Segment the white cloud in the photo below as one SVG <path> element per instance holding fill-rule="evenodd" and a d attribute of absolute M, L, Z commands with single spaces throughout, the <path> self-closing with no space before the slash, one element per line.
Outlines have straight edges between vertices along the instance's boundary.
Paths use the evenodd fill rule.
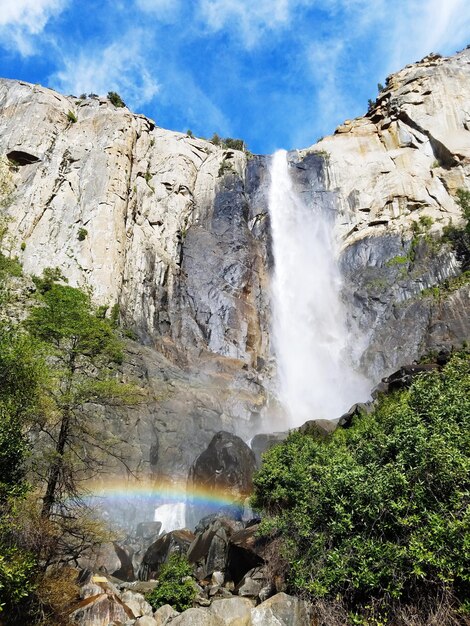
<path fill-rule="evenodd" d="M 18 52 L 24 56 L 32 54 L 34 50 L 34 36 L 40 34 L 44 29 L 50 18 L 60 13 L 66 6 L 68 0 L 2 0 L 0 10 L 0 39 L 7 42 L 16 48 Z"/>
<path fill-rule="evenodd" d="M 131 108 L 135 109 L 151 101 L 159 90 L 159 84 L 148 68 L 139 42 L 146 40 L 143 32 L 138 31 L 131 34 L 119 41 L 113 43 L 102 49 L 83 47 L 80 52 L 64 58 L 63 63 L 63 68 L 50 77 L 51 86 L 65 93 L 71 93 L 75 95 L 92 92 L 105 95 L 108 91 L 117 91 Z"/>
<path fill-rule="evenodd" d="M 389 65 L 390 71 L 395 71 L 404 65 L 420 59 L 430 52 L 453 52 L 458 48 L 470 43 L 470 5 L 467 0 L 412 0 L 402 5 L 402 9 L 395 13 L 394 25 L 390 34 L 393 45 L 391 52 Z"/>
<path fill-rule="evenodd" d="M 135 0 L 136 7 L 142 11 L 153 14 L 158 19 L 163 22 L 170 23 L 174 22 L 178 17 L 181 6 L 181 0 Z"/>
<path fill-rule="evenodd" d="M 295 9 L 308 4 L 308 0 L 200 0 L 199 7 L 199 13 L 201 18 L 211 30 L 218 31 L 225 28 L 234 31 L 238 31 L 247 47 L 253 46 L 264 32 L 278 29 L 289 26 Z"/>

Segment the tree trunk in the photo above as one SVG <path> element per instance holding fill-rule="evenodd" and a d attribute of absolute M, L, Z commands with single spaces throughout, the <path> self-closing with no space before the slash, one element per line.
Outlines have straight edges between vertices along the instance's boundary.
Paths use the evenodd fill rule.
<path fill-rule="evenodd" d="M 46 492 L 43 500 L 43 504 L 41 514 L 42 518 L 49 518 L 54 504 L 56 500 L 56 496 L 57 488 L 63 463 L 63 455 L 68 441 L 70 422 L 70 414 L 67 410 L 64 414 L 55 451 L 56 453 L 56 457 L 53 462 L 49 471 Z"/>

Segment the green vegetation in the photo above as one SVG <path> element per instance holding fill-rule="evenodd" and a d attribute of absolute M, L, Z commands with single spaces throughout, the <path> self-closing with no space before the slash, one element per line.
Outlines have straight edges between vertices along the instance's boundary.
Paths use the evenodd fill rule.
<path fill-rule="evenodd" d="M 392 267 L 394 266 L 407 264 L 409 261 L 409 257 L 407 256 L 400 256 L 398 255 L 388 260 L 385 265 L 388 267 Z"/>
<path fill-rule="evenodd" d="M 78 119 L 76 115 L 73 111 L 69 110 L 67 114 L 67 118 L 70 123 L 75 123 L 79 120 Z"/>
<path fill-rule="evenodd" d="M 100 522 L 92 518 L 82 500 L 83 481 L 106 468 L 110 460 L 126 464 L 126 444 L 108 433 L 95 414 L 99 406 L 119 406 L 139 402 L 142 396 L 138 388 L 123 381 L 118 368 L 122 358 L 122 344 L 115 328 L 115 320 L 107 318 L 108 307 L 94 307 L 89 294 L 65 284 L 60 269 L 48 268 L 41 277 L 35 277 L 37 305 L 31 307 L 24 323 L 13 322 L 7 315 L 10 304 L 9 285 L 17 270 L 0 255 L 0 302 L 2 309 L 0 332 L 0 622 L 7 626 L 21 624 L 67 624 L 67 606 L 77 595 L 76 572 L 67 566 L 92 547 L 111 539 L 112 535 Z"/>
<path fill-rule="evenodd" d="M 88 234 L 88 230 L 82 227 L 78 229 L 78 240 L 80 241 L 84 241 L 86 238 Z"/>
<path fill-rule="evenodd" d="M 111 91 L 109 92 L 108 92 L 107 96 L 109 100 L 115 107 L 120 108 L 124 108 L 126 105 L 119 94 L 117 92 Z M 89 97 L 94 97 L 94 94 L 89 94 Z"/>
<path fill-rule="evenodd" d="M 186 135 L 191 138 L 195 137 L 194 136 L 193 133 L 189 128 L 186 132 Z"/>
<path fill-rule="evenodd" d="M 349 429 L 339 429 L 325 442 L 297 432 L 264 455 L 264 464 L 256 476 L 253 506 L 264 513 L 262 533 L 279 537 L 281 543 L 279 573 L 285 568 L 288 588 L 317 602 L 346 607 L 351 624 L 400 624 L 397 615 L 408 607 L 419 606 L 421 622 L 405 623 L 426 623 L 424 617 L 445 600 L 447 609 L 455 615 L 463 608 L 470 577 L 469 563 L 470 499 L 470 361 L 468 353 L 455 354 L 445 369 L 417 377 L 409 389 L 382 398 L 373 414 L 360 416 Z"/>
<path fill-rule="evenodd" d="M 461 208 L 465 222 L 462 227 L 456 227 L 451 223 L 443 229 L 443 239 L 452 245 L 461 263 L 462 269 L 465 271 L 470 269 L 470 191 L 463 189 L 458 189 L 456 193 L 457 197 L 457 202 Z"/>
<path fill-rule="evenodd" d="M 210 140 L 214 145 L 233 150 L 243 151 L 248 153 L 247 147 L 245 141 L 241 139 L 227 138 L 222 138 L 215 132 Z"/>
<path fill-rule="evenodd" d="M 224 157 L 219 167 L 218 173 L 218 177 L 222 177 L 223 176 L 227 173 L 229 172 L 233 173 L 234 171 L 233 165 L 231 161 L 226 157 Z"/>
<path fill-rule="evenodd" d="M 155 610 L 164 605 L 169 604 L 178 611 L 183 611 L 191 607 L 197 594 L 195 585 L 191 577 L 192 573 L 192 568 L 185 557 L 177 553 L 173 553 L 169 558 L 168 562 L 162 565 L 161 571 L 158 576 L 159 584 L 153 591 L 146 595 L 146 599 Z"/>
<path fill-rule="evenodd" d="M 421 297 L 426 297 L 430 296 L 438 300 L 470 283 L 470 271 L 468 270 L 456 276 L 445 280 L 441 284 L 426 288 L 421 291 Z"/>

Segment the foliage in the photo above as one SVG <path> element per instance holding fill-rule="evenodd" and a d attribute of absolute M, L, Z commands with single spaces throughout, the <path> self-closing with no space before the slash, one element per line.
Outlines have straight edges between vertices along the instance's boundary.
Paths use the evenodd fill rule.
<path fill-rule="evenodd" d="M 470 270 L 470 191 L 461 188 L 456 191 L 457 199 L 457 203 L 461 208 L 465 222 L 462 227 L 456 227 L 451 223 L 443 229 L 443 239 L 451 244 L 455 251 L 461 263 L 463 271 Z"/>
<path fill-rule="evenodd" d="M 67 118 L 70 123 L 76 123 L 78 120 L 77 116 L 73 111 L 69 110 L 67 113 Z"/>
<path fill-rule="evenodd" d="M 178 553 L 173 553 L 169 558 L 168 562 L 163 564 L 159 576 L 159 582 L 157 587 L 151 592 L 147 594 L 146 599 L 150 604 L 154 610 L 166 604 L 170 604 L 175 609 L 181 612 L 191 607 L 197 594 L 193 580 L 191 579 L 192 569 L 186 558 Z"/>
<path fill-rule="evenodd" d="M 126 105 L 119 94 L 117 92 L 111 91 L 109 92 L 108 92 L 107 96 L 109 100 L 115 107 L 120 108 L 124 108 Z M 92 93 L 91 95 L 90 93 L 89 97 L 93 97 Z"/>
<path fill-rule="evenodd" d="M 296 432 L 265 454 L 262 468 L 256 476 L 253 506 L 266 513 L 262 532 L 269 533 L 275 528 L 283 539 L 283 553 L 289 564 L 288 580 L 291 590 L 315 598 L 339 599 L 353 611 L 363 610 L 372 597 L 382 611 L 400 602 L 406 605 L 423 595 L 450 592 L 463 599 L 465 586 L 470 582 L 469 559 L 470 499 L 470 360 L 468 353 L 460 353 L 441 371 L 419 376 L 408 389 L 383 398 L 374 412 L 357 419 L 352 428 L 337 430 L 326 443 Z"/>
<path fill-rule="evenodd" d="M 13 513 L 25 496 L 28 487 L 25 481 L 25 462 L 28 451 L 28 446 L 24 433 L 24 428 L 39 410 L 41 390 L 44 383 L 44 363 L 35 343 L 28 337 L 3 324 L 0 328 L 0 613 L 3 606 L 9 612 L 33 591 L 36 562 L 34 554 L 16 543 L 15 536 L 17 530 Z"/>
<path fill-rule="evenodd" d="M 78 240 L 80 241 L 84 241 L 86 238 L 88 234 L 88 230 L 82 227 L 78 229 Z"/>
<path fill-rule="evenodd" d="M 55 283 L 51 274 L 60 277 L 60 273 L 50 270 L 42 279 L 36 280 L 39 288 L 40 305 L 33 309 L 25 323 L 32 337 L 41 342 L 49 356 L 48 362 L 51 373 L 51 382 L 45 391 L 50 404 L 49 411 L 53 424 L 45 423 L 40 425 L 44 433 L 50 439 L 50 447 L 36 469 L 46 482 L 46 491 L 43 501 L 43 515 L 47 517 L 77 497 L 80 478 L 90 474 L 96 466 L 102 464 L 104 455 L 125 462 L 121 452 L 124 443 L 98 429 L 87 408 L 91 405 L 122 405 L 136 403 L 141 393 L 132 385 L 123 383 L 116 376 L 114 365 L 122 362 L 122 344 L 110 320 L 103 316 L 102 309 L 93 307 L 89 294 L 71 286 Z"/>

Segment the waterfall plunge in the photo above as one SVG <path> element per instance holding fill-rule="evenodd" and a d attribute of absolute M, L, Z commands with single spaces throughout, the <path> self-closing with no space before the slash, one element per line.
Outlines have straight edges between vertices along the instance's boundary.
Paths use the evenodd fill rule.
<path fill-rule="evenodd" d="M 333 219 L 319 206 L 306 206 L 292 187 L 286 151 L 279 151 L 274 154 L 271 167 L 271 182 L 269 202 L 275 268 L 272 287 L 273 305 L 273 331 L 275 352 L 277 356 L 280 399 L 289 414 L 289 427 L 295 427 L 311 419 L 336 419 L 353 404 L 368 397 L 370 385 L 353 367 L 350 348 L 357 340 L 348 329 L 345 307 L 341 299 L 341 280 L 333 236 Z"/>

